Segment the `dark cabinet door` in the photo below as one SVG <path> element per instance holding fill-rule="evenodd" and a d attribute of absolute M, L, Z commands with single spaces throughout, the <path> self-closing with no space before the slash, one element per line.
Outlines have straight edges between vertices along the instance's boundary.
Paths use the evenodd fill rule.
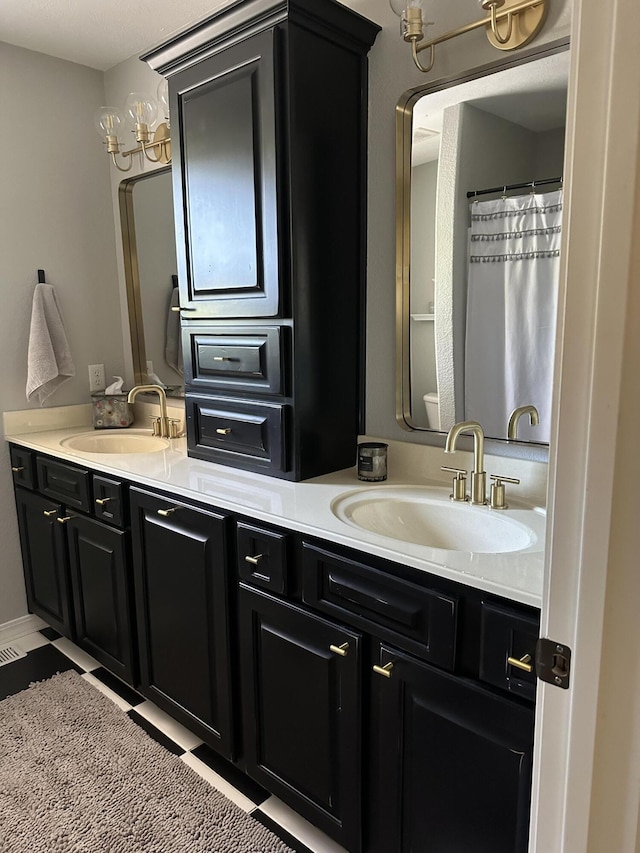
<path fill-rule="evenodd" d="M 371 791 L 372 812 L 369 849 L 374 853 L 461 853 L 523 853 L 527 850 L 534 716 L 533 708 L 494 694 L 474 684 L 435 669 L 383 645 L 379 665 L 393 664 L 388 677 L 372 672 Z"/>
<path fill-rule="evenodd" d="M 360 850 L 361 790 L 359 635 L 270 596 L 240 584 L 239 600 L 242 688 L 246 765 L 249 774 L 350 851 Z"/>
<path fill-rule="evenodd" d="M 127 533 L 86 517 L 73 515 L 66 524 L 74 605 L 76 632 L 76 642 L 116 675 L 130 684 L 134 684 L 134 646 L 132 608 L 133 601 Z"/>
<path fill-rule="evenodd" d="M 228 576 L 226 545 L 226 518 L 222 515 L 168 500 L 137 489 L 131 489 L 131 503 L 136 609 L 138 627 L 141 691 L 149 698 L 192 730 L 225 756 L 232 757 L 231 696 L 229 649 Z"/>
<path fill-rule="evenodd" d="M 205 317 L 268 317 L 278 315 L 278 227 L 277 223 L 274 82 L 274 31 L 267 31 L 245 40 L 175 75 L 171 80 L 172 139 L 174 146 L 174 191 L 181 305 L 186 319 Z"/>
<path fill-rule="evenodd" d="M 57 522 L 63 514 L 63 507 L 52 500 L 17 487 L 15 493 L 28 604 L 30 611 L 42 618 L 63 635 L 73 639 L 73 625 L 69 578 L 64 526 Z"/>

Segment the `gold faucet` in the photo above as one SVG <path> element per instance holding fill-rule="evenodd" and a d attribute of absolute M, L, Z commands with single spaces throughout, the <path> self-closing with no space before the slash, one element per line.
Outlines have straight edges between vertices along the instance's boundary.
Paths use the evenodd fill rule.
<path fill-rule="evenodd" d="M 137 385 L 131 389 L 128 395 L 127 401 L 132 404 L 139 393 L 153 392 L 158 393 L 160 409 L 160 416 L 154 420 L 153 431 L 154 435 L 166 438 L 173 438 L 178 436 L 176 423 L 167 417 L 167 407 L 165 390 L 159 385 L 153 384 Z"/>
<path fill-rule="evenodd" d="M 484 434 L 481 424 L 475 421 L 463 421 L 457 423 L 450 429 L 446 439 L 445 448 L 445 453 L 455 453 L 458 436 L 463 433 L 472 433 L 474 440 L 474 469 L 471 473 L 471 504 L 480 505 L 486 505 L 486 473 L 483 469 L 484 461 Z"/>
<path fill-rule="evenodd" d="M 518 422 L 521 416 L 528 414 L 530 419 L 530 424 L 536 427 L 539 423 L 539 414 L 535 406 L 531 405 L 525 405 L 515 409 L 511 414 L 508 425 L 508 440 L 517 440 L 517 432 Z"/>

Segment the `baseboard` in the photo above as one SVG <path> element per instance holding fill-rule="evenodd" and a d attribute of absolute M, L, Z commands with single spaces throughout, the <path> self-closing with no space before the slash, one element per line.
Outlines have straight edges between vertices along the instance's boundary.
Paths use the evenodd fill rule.
<path fill-rule="evenodd" d="M 48 626 L 46 622 L 39 617 L 32 614 L 27 615 L 0 625 L 0 646 L 4 645 L 12 641 L 21 637 L 37 631 Z"/>

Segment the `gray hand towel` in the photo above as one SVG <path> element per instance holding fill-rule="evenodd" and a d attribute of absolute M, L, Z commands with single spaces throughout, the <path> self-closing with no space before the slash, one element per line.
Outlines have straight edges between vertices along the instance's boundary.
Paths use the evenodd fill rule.
<path fill-rule="evenodd" d="M 34 290 L 28 352 L 28 372 L 26 388 L 26 394 L 28 401 L 34 396 L 42 406 L 47 398 L 63 383 L 75 375 L 75 370 L 53 286 L 45 283 L 38 283 Z"/>

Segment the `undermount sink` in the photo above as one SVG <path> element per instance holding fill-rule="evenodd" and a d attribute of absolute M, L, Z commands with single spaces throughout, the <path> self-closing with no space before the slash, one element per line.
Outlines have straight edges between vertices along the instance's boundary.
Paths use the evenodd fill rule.
<path fill-rule="evenodd" d="M 544 516 L 535 510 L 518 508 L 496 511 L 483 507 L 449 501 L 448 490 L 434 487 L 378 487 L 350 492 L 340 496 L 333 501 L 331 508 L 336 517 L 351 526 L 405 542 L 448 551 L 480 553 L 501 553 L 519 551 L 533 547 L 544 533 Z"/>
<path fill-rule="evenodd" d="M 114 454 L 150 453 L 162 451 L 170 447 L 170 442 L 166 439 L 154 436 L 147 433 L 115 432 L 100 432 L 96 431 L 83 433 L 65 439 L 60 442 L 61 446 L 82 452 L 103 454 L 107 453 Z"/>

